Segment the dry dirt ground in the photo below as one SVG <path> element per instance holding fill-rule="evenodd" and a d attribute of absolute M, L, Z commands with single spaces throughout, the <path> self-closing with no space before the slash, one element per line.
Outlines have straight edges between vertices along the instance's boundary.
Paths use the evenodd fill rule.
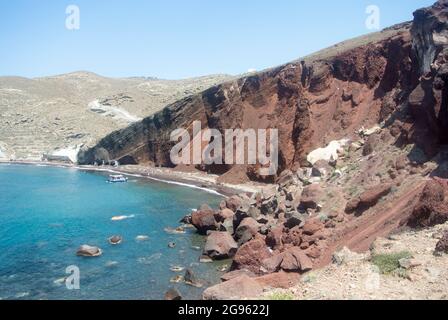
<path fill-rule="evenodd" d="M 42 154 L 56 149 L 83 144 L 92 145 L 99 139 L 112 132 L 150 115 L 160 110 L 167 105 L 185 97 L 199 92 L 232 78 L 226 75 L 217 75 L 181 80 L 162 80 L 150 78 L 107 78 L 88 72 L 77 72 L 68 74 L 41 78 L 30 79 L 18 77 L 0 77 L 0 158 L 12 158 L 26 160 L 40 160 Z"/>
<path fill-rule="evenodd" d="M 296 287 L 286 290 L 278 290 L 266 293 L 263 298 L 310 300 L 349 300 L 353 299 L 372 300 L 448 300 L 448 255 L 444 254 L 440 256 L 434 255 L 434 249 L 444 230 L 448 230 L 448 223 L 424 230 L 404 231 L 385 238 L 378 238 L 366 253 L 358 254 L 343 248 L 341 255 L 345 260 L 340 264 L 334 262 L 323 269 L 317 270 L 303 276 L 300 282 Z M 411 260 L 413 265 L 410 269 L 388 274 L 381 274 L 377 266 L 372 263 L 372 257 L 381 254 L 394 254 L 408 251 L 412 256 Z"/>

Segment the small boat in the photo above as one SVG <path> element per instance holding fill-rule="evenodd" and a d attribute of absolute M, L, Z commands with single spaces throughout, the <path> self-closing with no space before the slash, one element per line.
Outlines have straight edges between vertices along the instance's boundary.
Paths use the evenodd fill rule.
<path fill-rule="evenodd" d="M 122 175 L 110 175 L 108 181 L 110 183 L 123 183 L 128 181 L 128 178 Z"/>

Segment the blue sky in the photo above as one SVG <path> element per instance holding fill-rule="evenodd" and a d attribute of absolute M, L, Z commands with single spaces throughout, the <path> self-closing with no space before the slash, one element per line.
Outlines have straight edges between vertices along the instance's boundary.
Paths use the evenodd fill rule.
<path fill-rule="evenodd" d="M 381 28 L 411 19 L 414 9 L 431 5 L 436 0 L 345 0 L 341 1 L 289 0 L 112 0 L 14 0 L 0 2 L 0 75 L 16 75 L 30 77 L 58 74 L 81 70 L 91 71 L 102 75 L 115 77 L 138 76 L 152 76 L 169 79 L 175 79 L 217 73 L 239 74 L 251 69 L 259 70 L 287 62 L 349 38 L 371 32 L 365 25 L 366 15 L 365 10 L 368 5 L 377 5 L 381 11 Z M 66 7 L 72 3 L 80 8 L 80 30 L 66 30 Z"/>

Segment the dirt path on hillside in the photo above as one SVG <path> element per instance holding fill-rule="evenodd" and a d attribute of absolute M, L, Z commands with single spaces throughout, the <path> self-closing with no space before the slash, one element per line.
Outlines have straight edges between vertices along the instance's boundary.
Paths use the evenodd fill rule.
<path fill-rule="evenodd" d="M 327 248 L 319 261 L 317 261 L 317 267 L 323 267 L 331 262 L 333 253 L 345 246 L 351 250 L 360 253 L 369 250 L 371 244 L 379 237 L 386 237 L 399 227 L 400 222 L 404 219 L 411 213 L 410 209 L 415 201 L 418 200 L 417 195 L 421 193 L 427 180 L 422 180 L 415 185 L 411 190 L 396 199 L 389 202 L 388 209 L 382 205 L 373 212 L 367 213 L 360 217 L 355 218 L 347 223 L 342 229 L 336 231 L 331 237 Z"/>

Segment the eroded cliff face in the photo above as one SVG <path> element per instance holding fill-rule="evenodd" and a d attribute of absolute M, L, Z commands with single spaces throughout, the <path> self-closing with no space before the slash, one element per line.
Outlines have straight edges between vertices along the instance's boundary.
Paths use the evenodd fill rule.
<path fill-rule="evenodd" d="M 413 42 L 413 51 L 415 55 L 415 60 L 418 65 L 419 83 L 413 91 L 409 98 L 409 104 L 413 116 L 414 122 L 410 131 L 412 138 L 425 149 L 426 153 L 431 156 L 435 155 L 438 151 L 440 145 L 448 143 L 448 101 L 447 103 L 448 94 L 448 1 L 441 0 L 431 7 L 418 10 L 414 14 L 414 21 L 411 31 Z"/>
<path fill-rule="evenodd" d="M 129 127 L 115 132 L 101 140 L 97 146 L 80 154 L 80 162 L 85 164 L 105 160 L 121 160 L 172 167 L 169 152 L 174 144 L 170 139 L 171 132 L 179 127 L 191 129 L 193 121 L 201 121 L 203 128 L 213 128 L 223 131 L 230 128 L 253 129 L 275 128 L 279 130 L 279 142 L 280 172 L 287 168 L 295 168 L 304 162 L 308 152 L 333 140 L 352 136 L 361 126 L 369 127 L 387 118 L 402 101 L 415 80 L 411 56 L 411 38 L 407 24 L 398 28 L 384 31 L 375 36 L 376 41 L 358 46 L 341 44 L 334 56 L 325 57 L 326 52 L 264 72 L 213 87 L 200 94 L 188 97 L 169 106 L 159 113 Z M 221 174 L 234 170 L 231 166 L 201 166 L 202 169 Z M 256 167 L 244 168 L 249 178 L 258 179 Z M 344 46 L 350 47 L 344 51 Z"/>

